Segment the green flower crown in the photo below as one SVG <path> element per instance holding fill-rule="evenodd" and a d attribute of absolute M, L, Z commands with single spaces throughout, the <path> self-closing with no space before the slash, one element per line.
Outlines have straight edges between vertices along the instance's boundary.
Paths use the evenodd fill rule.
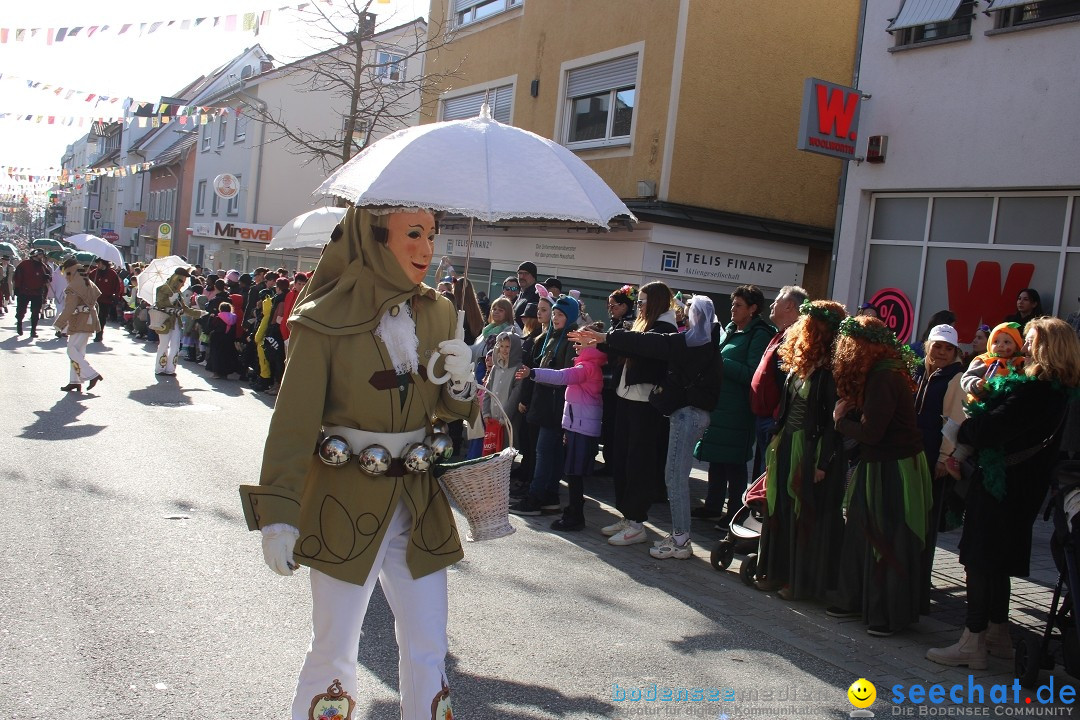
<path fill-rule="evenodd" d="M 837 313 L 825 307 L 814 305 L 810 300 L 804 300 L 799 309 L 800 315 L 809 316 L 814 318 L 823 322 L 834 332 L 840 327 L 841 321 Z"/>
<path fill-rule="evenodd" d="M 909 374 L 914 374 L 922 364 L 921 360 L 908 345 L 901 343 L 893 332 L 883 325 L 873 324 L 866 326 L 861 325 L 854 317 L 848 316 L 839 325 L 839 333 L 845 336 L 876 344 L 883 344 L 894 348 L 899 354 L 901 360 L 908 369 Z"/>

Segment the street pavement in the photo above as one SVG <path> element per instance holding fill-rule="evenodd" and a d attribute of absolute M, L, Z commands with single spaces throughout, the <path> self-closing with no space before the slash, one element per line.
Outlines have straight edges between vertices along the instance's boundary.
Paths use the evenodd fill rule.
<path fill-rule="evenodd" d="M 281 579 L 263 566 L 258 535 L 245 530 L 236 485 L 256 481 L 273 400 L 236 381 L 213 380 L 204 368 L 184 362 L 175 378 L 154 377 L 152 348 L 109 326 L 103 344 L 90 344 L 90 361 L 106 378 L 92 393 L 61 393 L 68 376 L 64 345 L 46 328 L 39 339 L 15 338 L 11 313 L 0 321 L 0 454 L 0 541 L 5 551 L 0 571 L 0 718 L 286 718 L 296 674 L 311 631 L 306 571 Z M 963 571 L 956 562 L 957 533 L 943 534 L 937 556 L 933 613 L 916 627 L 892 638 L 870 638 L 859 621 L 833 621 L 817 604 L 788 602 L 746 586 L 738 579 L 739 558 L 724 573 L 712 569 L 707 556 L 718 534 L 709 523 L 695 523 L 696 556 L 690 560 L 653 560 L 644 545 L 611 547 L 597 530 L 614 519 L 610 478 L 588 480 L 587 531 L 560 535 L 547 531 L 551 518 L 510 518 L 517 532 L 506 539 L 466 545 L 466 558 L 450 570 L 449 670 L 457 718 L 620 720 L 639 717 L 777 718 L 849 716 L 848 685 L 863 676 L 877 685 L 876 716 L 920 715 L 919 708 L 890 702 L 893 685 L 968 684 L 967 670 L 943 668 L 923 659 L 926 648 L 956 641 L 963 612 Z M 370 607 L 358 656 L 360 688 L 356 718 L 396 718 L 397 654 L 390 611 L 378 590 Z M 1048 524 L 1038 522 L 1032 579 L 1013 581 L 1015 634 L 1040 632 L 1057 573 L 1047 551 Z M 1070 705 L 1045 706 L 1025 691 L 1013 701 L 1011 662 L 995 659 L 973 682 L 1008 684 L 1010 705 L 982 705 L 991 717 L 1038 711 L 1068 718 Z M 650 527 L 656 540 L 668 525 L 667 505 L 657 505 Z M 666 689 L 686 689 L 686 701 L 651 700 Z M 699 498 L 705 491 L 703 468 L 694 468 L 692 491 Z M 1059 668 L 1053 676 L 1055 691 L 1073 680 Z M 945 703 L 930 710 L 977 710 Z"/>

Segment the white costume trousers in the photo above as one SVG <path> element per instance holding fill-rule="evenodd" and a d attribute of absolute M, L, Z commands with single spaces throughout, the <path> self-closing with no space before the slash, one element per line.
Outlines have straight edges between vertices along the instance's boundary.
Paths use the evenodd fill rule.
<path fill-rule="evenodd" d="M 164 373 L 175 374 L 177 357 L 179 353 L 182 333 L 180 326 L 179 318 L 175 318 L 172 329 L 167 332 L 159 333 L 159 341 L 155 371 L 159 374 Z"/>
<path fill-rule="evenodd" d="M 399 651 L 399 680 L 402 720 L 431 720 L 433 699 L 441 692 L 446 680 L 444 666 L 448 645 L 446 630 L 448 610 L 446 569 L 414 580 L 405 562 L 412 522 L 409 510 L 399 501 L 366 583 L 358 585 L 338 580 L 316 570 L 310 570 L 313 606 L 313 638 L 299 678 L 292 710 L 292 720 L 307 720 L 313 697 L 325 693 L 336 678 L 351 697 L 357 698 L 356 664 L 362 625 L 377 578 L 395 617 L 395 633 Z"/>
<path fill-rule="evenodd" d="M 91 333 L 69 333 L 67 340 L 67 354 L 70 361 L 69 383 L 81 384 L 97 377 L 99 373 L 91 366 L 86 358 L 85 352 L 91 336 Z"/>

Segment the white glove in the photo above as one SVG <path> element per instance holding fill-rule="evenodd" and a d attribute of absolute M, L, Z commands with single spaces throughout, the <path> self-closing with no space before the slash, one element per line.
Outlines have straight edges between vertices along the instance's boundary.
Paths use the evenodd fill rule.
<path fill-rule="evenodd" d="M 440 353 L 443 357 L 445 370 L 450 376 L 451 382 L 458 383 L 465 383 L 473 381 L 473 365 L 471 348 L 461 339 L 449 339 L 441 342 L 438 347 Z"/>
<path fill-rule="evenodd" d="M 287 524 L 279 523 L 262 528 L 262 545 L 264 560 L 270 569 L 283 576 L 291 576 L 298 565 L 293 562 L 293 551 L 300 532 L 294 527 Z"/>

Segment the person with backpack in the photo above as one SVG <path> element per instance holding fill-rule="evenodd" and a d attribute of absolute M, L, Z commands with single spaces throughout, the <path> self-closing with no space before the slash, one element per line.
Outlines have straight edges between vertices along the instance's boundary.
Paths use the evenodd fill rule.
<path fill-rule="evenodd" d="M 754 477 L 759 477 L 765 470 L 765 452 L 771 438 L 775 431 L 786 374 L 780 369 L 782 361 L 777 351 L 786 338 L 788 329 L 800 316 L 800 306 L 809 298 L 806 290 L 799 286 L 790 285 L 782 287 L 770 307 L 769 321 L 778 331 L 769 342 L 751 380 L 750 389 L 751 410 L 756 418 L 756 446 L 754 468 Z"/>
<path fill-rule="evenodd" d="M 693 297 L 687 307 L 687 330 L 665 333 L 643 332 L 615 329 L 606 333 L 584 330 L 572 336 L 586 344 L 603 343 L 609 350 L 632 357 L 668 360 L 666 378 L 650 396 L 650 404 L 670 417 L 667 452 L 664 473 L 672 520 L 672 533 L 650 547 L 650 556 L 659 559 L 688 559 L 694 554 L 690 541 L 691 516 L 688 479 L 693 461 L 693 448 L 710 422 L 710 413 L 716 406 L 721 382 L 718 345 L 721 332 L 711 299 L 703 295 Z"/>
<path fill-rule="evenodd" d="M 723 381 L 717 406 L 712 415 L 710 425 L 695 449 L 695 458 L 708 462 L 708 491 L 704 506 L 690 512 L 693 517 L 719 520 L 717 528 L 726 529 L 728 521 L 741 506 L 743 493 L 748 485 L 747 463 L 751 458 L 755 432 L 755 419 L 750 407 L 750 383 L 754 369 L 758 366 L 770 339 L 776 334 L 776 329 L 760 316 L 765 303 L 762 291 L 756 285 L 742 285 L 731 294 L 731 321 L 725 328 L 720 341 Z M 726 515 L 724 509 L 725 495 L 727 500 Z"/>

